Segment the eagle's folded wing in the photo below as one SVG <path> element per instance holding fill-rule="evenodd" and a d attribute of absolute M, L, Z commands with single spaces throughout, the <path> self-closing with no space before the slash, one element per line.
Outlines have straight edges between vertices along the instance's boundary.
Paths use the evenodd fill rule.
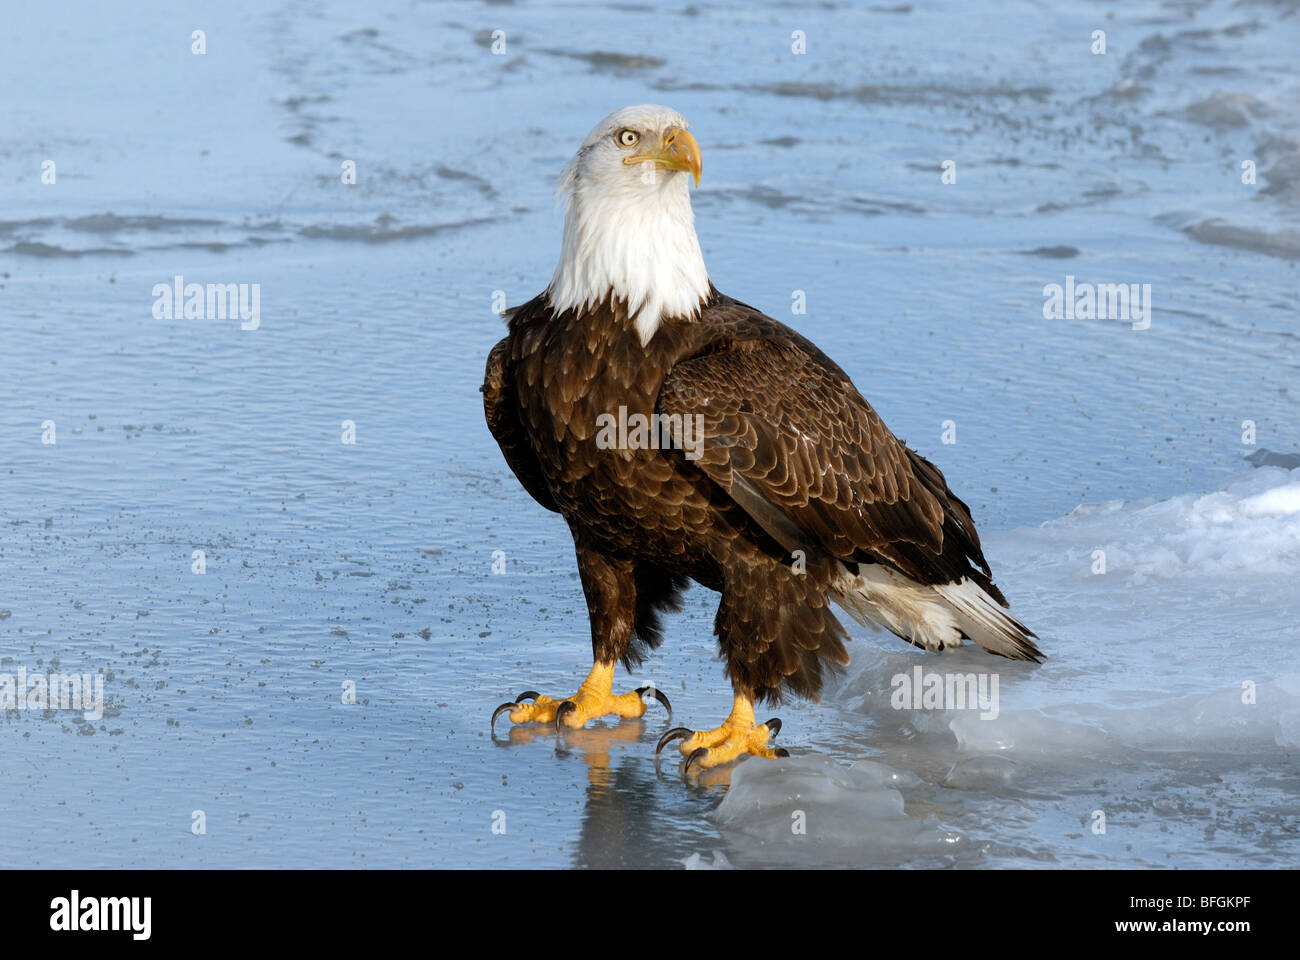
<path fill-rule="evenodd" d="M 527 492 L 541 505 L 550 511 L 559 511 L 548 486 L 544 474 L 531 445 L 525 428 L 519 417 L 513 382 L 508 369 L 510 351 L 509 337 L 500 341 L 489 354 L 482 388 L 486 421 L 508 464 Z"/>
<path fill-rule="evenodd" d="M 796 343 L 745 340 L 722 352 L 706 353 L 676 365 L 663 384 L 658 405 L 661 414 L 703 417 L 702 447 L 696 465 L 746 507 L 765 514 L 754 518 L 766 526 L 784 518 L 777 541 L 792 548 L 785 540 L 798 530 L 800 544 L 845 560 L 875 558 L 898 566 L 906 575 L 925 580 L 959 578 L 965 571 L 933 568 L 943 558 L 948 515 L 971 533 L 971 546 L 980 566 L 984 564 L 964 505 L 950 497 L 937 470 L 906 449 L 844 375 L 808 355 Z"/>
<path fill-rule="evenodd" d="M 663 383 L 657 408 L 661 414 L 703 418 L 695 465 L 719 485 L 787 551 L 803 550 L 810 559 L 829 554 L 847 568 L 836 590 L 842 603 L 860 620 L 882 624 L 914 643 L 936 650 L 971 637 L 993 652 L 1019 659 L 1038 659 L 1032 632 L 1002 610 L 1007 601 L 994 585 L 968 507 L 950 491 L 939 470 L 896 438 L 841 370 L 794 337 L 740 340 L 677 364 Z"/>

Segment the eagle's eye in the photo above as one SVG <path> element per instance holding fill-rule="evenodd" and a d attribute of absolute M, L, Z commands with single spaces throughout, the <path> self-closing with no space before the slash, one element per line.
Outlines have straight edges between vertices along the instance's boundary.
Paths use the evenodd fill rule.
<path fill-rule="evenodd" d="M 631 147 L 636 145 L 640 139 L 640 135 L 636 132 L 630 129 L 623 129 L 616 134 L 616 140 L 622 147 Z"/>

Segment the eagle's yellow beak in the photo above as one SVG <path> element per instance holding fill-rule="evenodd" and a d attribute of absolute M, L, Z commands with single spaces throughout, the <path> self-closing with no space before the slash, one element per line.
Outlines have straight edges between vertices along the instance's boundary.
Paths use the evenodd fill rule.
<path fill-rule="evenodd" d="M 650 151 L 624 158 L 624 164 L 649 162 L 663 168 L 690 172 L 698 188 L 702 170 L 702 159 L 699 145 L 695 139 L 687 130 L 677 127 L 669 127 L 664 133 L 658 146 Z"/>

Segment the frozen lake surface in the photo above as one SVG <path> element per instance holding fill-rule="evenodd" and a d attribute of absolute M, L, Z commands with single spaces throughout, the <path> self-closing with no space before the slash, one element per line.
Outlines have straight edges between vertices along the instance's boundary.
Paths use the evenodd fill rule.
<path fill-rule="evenodd" d="M 572 4 L 239 2 L 200 12 L 157 1 L 121 7 L 83 2 L 58 15 L 17 5 L 0 13 L 0 440 L 0 675 L 103 672 L 106 709 L 94 722 L 71 710 L 0 709 L 0 863 L 47 866 L 1021 866 L 1285 867 L 1300 855 L 1300 471 L 1245 456 L 1299 450 L 1300 4 L 1008 3 L 792 6 L 776 3 L 594 8 Z M 897 434 L 939 465 L 979 523 L 997 580 L 1049 658 L 1036 667 L 964 650 L 936 657 L 854 626 L 853 664 L 818 703 L 779 707 L 788 761 L 749 761 L 682 780 L 675 758 L 653 763 L 665 713 L 565 734 L 487 724 L 493 707 L 524 689 L 569 694 L 591 664 L 586 614 L 567 528 L 520 489 L 484 425 L 478 388 L 487 351 L 504 334 L 493 293 L 519 304 L 550 280 L 562 225 L 550 194 L 559 169 L 598 118 L 624 103 L 665 102 L 687 115 L 705 154 L 696 221 L 714 284 L 805 332 L 844 368 Z M 673 699 L 675 724 L 716 726 L 731 702 L 711 631 L 716 596 L 695 587 L 656 657 L 618 689 L 653 681 Z M 1043 319 L 1043 287 L 1078 281 L 1151 284 L 1151 327 L 1110 319 Z M 180 275 L 190 282 L 260 284 L 260 322 L 155 317 L 153 287 Z M 998 680 L 996 710 L 894 708 L 895 682 L 917 669 Z"/>

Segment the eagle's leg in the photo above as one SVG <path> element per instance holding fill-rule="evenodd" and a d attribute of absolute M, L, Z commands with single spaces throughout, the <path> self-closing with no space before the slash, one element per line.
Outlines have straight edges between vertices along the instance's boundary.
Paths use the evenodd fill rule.
<path fill-rule="evenodd" d="M 656 754 L 674 739 L 682 739 L 679 749 L 687 757 L 686 768 L 697 762 L 702 769 L 727 763 L 744 754 L 770 758 L 789 756 L 785 749 L 769 747 L 768 742 L 780 729 L 780 721 L 774 718 L 762 724 L 755 724 L 752 695 L 737 688 L 731 713 L 719 728 L 707 731 L 692 731 L 686 728 L 673 728 L 662 737 L 656 749 Z"/>
<path fill-rule="evenodd" d="M 557 699 L 530 692 L 519 696 L 515 702 L 500 705 L 493 715 L 493 724 L 501 713 L 508 711 L 512 723 L 551 722 L 573 728 L 582 727 L 590 719 L 612 715 L 624 718 L 640 718 L 648 709 L 641 696 L 650 691 L 671 714 L 671 706 L 666 696 L 652 686 L 615 696 L 612 689 L 615 666 L 620 657 L 628 664 L 634 627 L 638 622 L 638 581 L 635 565 L 606 556 L 578 542 L 576 548 L 579 570 L 588 604 L 591 624 L 594 666 L 573 697 Z M 531 703 L 519 702 L 531 698 Z"/>

